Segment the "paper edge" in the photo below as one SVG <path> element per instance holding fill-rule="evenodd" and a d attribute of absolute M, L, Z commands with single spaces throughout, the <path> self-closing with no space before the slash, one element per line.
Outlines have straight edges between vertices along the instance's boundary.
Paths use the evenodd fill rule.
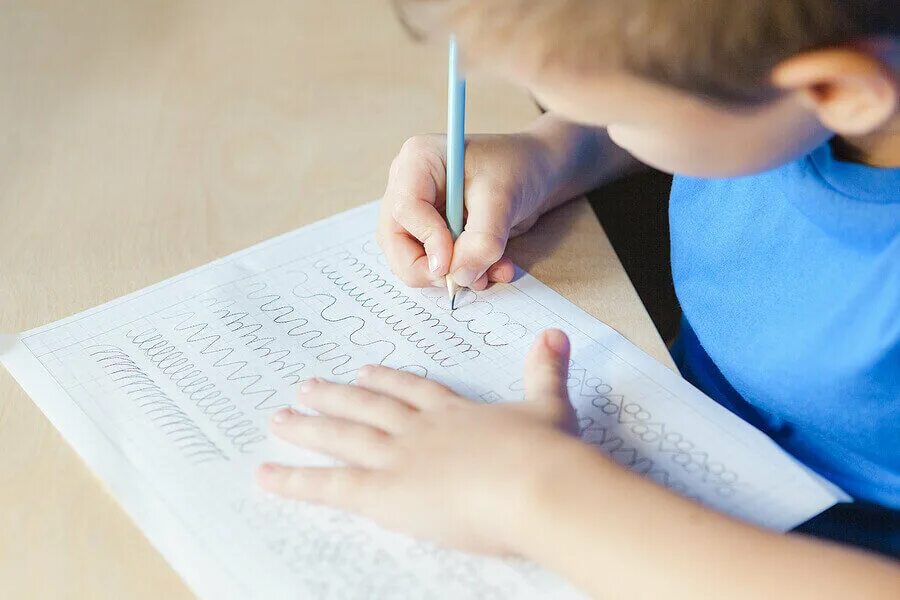
<path fill-rule="evenodd" d="M 246 594 L 239 593 L 234 586 L 227 583 L 233 580 L 222 577 L 217 564 L 193 536 L 185 535 L 181 522 L 135 467 L 78 407 L 71 397 L 50 374 L 37 357 L 20 341 L 0 354 L 0 362 L 12 376 L 19 386 L 62 436 L 66 444 L 73 449 L 107 494 L 121 507 L 137 530 L 141 533 L 192 593 L 201 598 L 247 598 Z M 47 377 L 39 379 L 25 374 L 32 369 L 39 369 Z M 122 473 L 133 475 L 122 479 Z M 42 402 L 35 401 L 35 397 L 42 397 Z M 59 427 L 64 423 L 69 423 L 68 427 Z"/>

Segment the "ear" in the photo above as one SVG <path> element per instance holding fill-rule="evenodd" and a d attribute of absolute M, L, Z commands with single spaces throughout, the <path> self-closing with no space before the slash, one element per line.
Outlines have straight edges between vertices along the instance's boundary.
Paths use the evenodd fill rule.
<path fill-rule="evenodd" d="M 823 125 L 840 135 L 854 136 L 868 134 L 878 129 L 896 114 L 900 105 L 900 83 L 888 62 L 864 47 L 848 47 L 812 51 L 789 58 L 775 67 L 772 73 L 772 82 L 783 90 L 795 92 L 800 101 L 816 114 Z"/>

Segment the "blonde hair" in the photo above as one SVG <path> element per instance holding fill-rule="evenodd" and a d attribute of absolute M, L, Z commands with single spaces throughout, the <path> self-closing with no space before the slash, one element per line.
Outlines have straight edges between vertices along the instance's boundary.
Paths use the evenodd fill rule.
<path fill-rule="evenodd" d="M 616 64 L 635 74 L 716 100 L 744 104 L 762 101 L 776 95 L 768 76 L 776 64 L 800 52 L 877 35 L 898 36 L 898 13 L 893 0 L 394 0 L 398 13 L 416 37 L 425 38 L 453 31 L 479 56 L 488 56 L 502 46 L 526 53 L 537 65 L 564 64 L 566 68 L 584 71 Z"/>

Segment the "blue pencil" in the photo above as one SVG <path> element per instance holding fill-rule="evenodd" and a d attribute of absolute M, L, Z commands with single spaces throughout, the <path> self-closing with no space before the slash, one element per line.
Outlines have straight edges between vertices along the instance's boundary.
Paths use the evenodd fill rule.
<path fill-rule="evenodd" d="M 464 172 L 465 150 L 464 146 L 465 128 L 466 82 L 460 75 L 458 51 L 455 37 L 451 36 L 449 43 L 448 98 L 447 155 L 446 192 L 445 214 L 454 242 L 462 232 L 464 227 Z M 456 283 L 449 274 L 446 279 L 451 310 L 455 309 Z"/>

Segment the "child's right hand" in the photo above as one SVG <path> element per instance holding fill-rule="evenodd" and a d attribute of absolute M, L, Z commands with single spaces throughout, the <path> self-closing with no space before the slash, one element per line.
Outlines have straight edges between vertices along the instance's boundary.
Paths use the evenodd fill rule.
<path fill-rule="evenodd" d="M 392 163 L 381 207 L 377 238 L 392 270 L 404 282 L 412 287 L 443 286 L 448 272 L 459 285 L 481 291 L 491 282 L 510 282 L 514 275 L 513 263 L 503 255 L 509 237 L 530 227 L 541 213 L 541 205 L 547 194 L 548 169 L 543 144 L 532 135 L 523 133 L 507 135 L 476 135 L 467 138 L 465 161 L 465 230 L 454 243 L 444 217 L 446 177 L 446 138 L 442 135 L 423 135 L 408 139 Z"/>

